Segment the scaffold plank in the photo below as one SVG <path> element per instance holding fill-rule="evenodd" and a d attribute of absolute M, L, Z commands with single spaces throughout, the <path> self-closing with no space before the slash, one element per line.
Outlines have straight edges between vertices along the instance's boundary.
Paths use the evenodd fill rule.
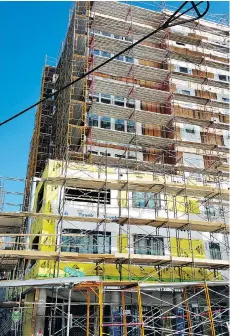
<path fill-rule="evenodd" d="M 137 86 L 138 85 L 125 84 L 125 83 L 114 80 L 102 78 L 95 76 L 94 79 L 94 88 L 95 92 L 98 92 L 106 94 L 113 94 L 119 96 L 125 97 L 125 98 L 129 97 L 131 90 L 135 90 L 135 98 L 140 100 L 147 101 L 151 101 L 165 103 L 167 102 L 171 94 L 172 93 L 164 91 L 146 88 Z"/>
<path fill-rule="evenodd" d="M 41 260 L 51 260 L 68 261 L 87 262 L 98 263 L 103 262 L 108 264 L 111 263 L 121 263 L 126 264 L 130 262 L 137 265 L 141 265 L 148 264 L 152 266 L 159 266 L 168 264 L 175 267 L 178 266 L 184 267 L 183 266 L 193 265 L 195 267 L 218 269 L 227 269 L 229 266 L 229 260 L 219 260 L 205 259 L 186 257 L 165 256 L 132 254 L 125 253 L 103 254 L 84 254 L 72 252 L 61 252 L 26 250 L 0 250 L 0 257 L 5 258 L 10 258 L 14 257 L 17 259 L 26 258 L 24 259 Z"/>
<path fill-rule="evenodd" d="M 149 146 L 156 148 L 162 149 L 164 148 L 168 148 L 177 142 L 176 141 L 175 139 L 164 138 L 160 137 L 143 135 L 135 135 L 135 133 L 131 133 L 119 131 L 102 129 L 100 128 L 92 127 L 92 132 L 91 130 L 92 137 L 94 140 L 98 140 L 103 141 L 110 143 L 112 142 L 115 143 L 135 145 L 144 147 Z"/>
<path fill-rule="evenodd" d="M 170 73 L 170 71 L 153 67 L 135 64 L 126 62 L 122 62 L 117 60 L 113 60 L 108 64 L 102 66 L 99 71 L 106 74 L 124 77 L 128 76 L 127 77 L 127 78 L 132 77 L 139 80 L 152 81 L 162 83 L 167 77 Z M 104 63 L 105 59 L 104 57 L 96 56 L 95 57 L 94 66 L 98 66 Z M 132 76 L 128 75 L 131 65 L 132 67 L 133 65 Z"/>
<path fill-rule="evenodd" d="M 112 118 L 128 120 L 133 120 L 135 115 L 135 120 L 136 122 L 145 123 L 152 123 L 161 126 L 165 126 L 174 118 L 172 117 L 174 116 L 165 114 L 150 112 L 148 111 L 135 109 L 135 114 L 133 108 L 121 107 L 120 106 L 103 104 L 104 103 L 93 102 L 91 106 L 89 111 L 90 113 L 94 113 L 100 116 L 108 116 Z"/>
<path fill-rule="evenodd" d="M 92 155 L 92 163 L 97 164 L 104 165 L 108 164 L 113 167 L 128 167 L 126 168 L 152 172 L 162 172 L 162 164 L 154 162 L 148 161 L 135 160 L 123 158 L 109 157 L 97 155 Z M 229 176 L 228 173 L 229 166 L 228 165 L 222 166 L 206 168 L 206 169 L 203 168 L 193 167 L 182 165 L 175 165 L 173 166 L 165 164 L 164 169 L 165 173 L 174 174 L 174 175 L 182 171 L 202 174 L 206 175 L 207 174 L 215 176 L 215 175 L 219 175 L 227 177 Z"/>
<path fill-rule="evenodd" d="M 117 219 L 110 218 L 106 219 L 102 217 L 93 217 L 71 216 L 67 215 L 63 216 L 59 214 L 46 213 L 26 212 L 0 212 L 0 218 L 11 218 L 13 221 L 19 219 L 33 218 L 42 219 L 60 220 L 85 222 L 96 223 L 113 223 L 130 225 L 160 227 L 168 227 L 172 229 L 179 229 L 195 231 L 208 232 L 213 232 L 217 231 L 223 233 L 229 233 L 230 225 L 226 225 L 222 222 L 208 221 L 199 221 L 183 219 L 165 218 L 155 218 L 157 219 L 146 218 L 124 217 L 122 216 Z M 0 234 L 0 236 L 19 236 L 23 237 L 33 235 L 23 233 L 19 234 L 11 232 L 8 233 Z M 55 236 L 58 234 L 46 234 L 49 236 Z M 35 235 L 39 234 L 32 234 Z"/>
<path fill-rule="evenodd" d="M 65 177 L 61 176 L 59 177 L 51 177 L 41 180 L 52 184 L 61 184 L 65 183 L 66 186 L 73 187 L 82 188 L 86 188 L 100 189 L 104 189 L 106 184 L 106 189 L 116 190 L 145 191 L 156 193 L 162 192 L 164 188 L 166 192 L 172 195 L 180 194 L 180 196 L 191 196 L 198 197 L 219 198 L 225 200 L 229 199 L 229 189 L 221 189 L 212 187 L 179 183 L 169 183 L 171 182 L 163 183 L 158 181 L 154 181 L 124 180 L 112 180 L 98 179 L 90 178 L 86 179 L 75 177 Z"/>

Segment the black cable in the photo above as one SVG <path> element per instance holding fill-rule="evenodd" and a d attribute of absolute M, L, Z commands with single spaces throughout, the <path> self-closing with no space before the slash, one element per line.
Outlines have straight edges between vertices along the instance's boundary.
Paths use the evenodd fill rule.
<path fill-rule="evenodd" d="M 30 110 L 35 107 L 46 101 L 50 98 L 55 97 L 62 91 L 84 78 L 110 62 L 145 40 L 160 31 L 170 27 L 185 23 L 194 21 L 201 18 L 208 12 L 209 8 L 209 1 L 206 1 L 206 10 L 201 14 L 198 10 L 197 13 L 198 16 L 193 18 L 177 22 L 178 23 L 172 23 L 183 15 L 190 11 L 190 10 L 194 10 L 194 6 L 197 7 L 205 1 L 201 1 L 196 4 L 191 0 L 192 7 L 188 9 L 182 13 L 178 13 L 183 7 L 187 5 L 188 1 L 185 1 L 160 27 L 146 35 L 134 43 L 124 49 L 115 55 L 86 73 L 79 77 L 75 80 L 67 84 L 55 92 L 49 95 L 42 99 L 25 109 L 0 123 L 0 127 L 7 123 L 11 121 Z"/>

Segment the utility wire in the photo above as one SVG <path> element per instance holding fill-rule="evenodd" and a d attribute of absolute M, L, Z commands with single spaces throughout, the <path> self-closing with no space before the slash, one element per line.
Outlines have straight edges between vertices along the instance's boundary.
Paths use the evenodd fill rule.
<path fill-rule="evenodd" d="M 27 108 L 7 119 L 0 123 L 0 127 L 6 124 L 27 112 L 33 108 L 48 100 L 50 98 L 58 96 L 59 93 L 76 83 L 110 62 L 115 59 L 119 56 L 125 53 L 134 47 L 150 37 L 160 31 L 170 27 L 194 21 L 203 17 L 208 11 L 210 6 L 209 1 L 201 1 L 195 4 L 194 1 L 190 1 L 192 7 L 186 10 L 182 13 L 179 13 L 181 9 L 189 3 L 188 1 L 185 1 L 162 25 L 155 30 L 146 35 L 134 43 L 124 49 L 107 60 L 84 74 L 73 81 L 67 84 L 55 92 L 49 95 L 35 103 Z M 193 17 L 190 19 L 183 20 L 175 23 L 172 23 L 190 11 L 191 10 L 195 10 L 197 14 L 197 17 Z M 202 14 L 198 11 L 198 6 L 203 3 L 206 3 L 206 8 Z"/>

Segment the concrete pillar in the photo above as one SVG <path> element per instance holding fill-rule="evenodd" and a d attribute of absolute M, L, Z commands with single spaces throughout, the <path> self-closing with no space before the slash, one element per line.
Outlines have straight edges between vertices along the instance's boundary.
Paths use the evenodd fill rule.
<path fill-rule="evenodd" d="M 40 288 L 39 292 L 38 305 L 36 317 L 35 334 L 35 336 L 39 335 L 44 335 L 45 320 L 46 306 L 47 293 L 46 289 Z"/>

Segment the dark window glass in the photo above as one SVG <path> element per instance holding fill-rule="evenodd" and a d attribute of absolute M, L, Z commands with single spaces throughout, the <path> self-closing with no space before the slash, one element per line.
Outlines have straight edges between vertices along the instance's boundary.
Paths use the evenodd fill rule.
<path fill-rule="evenodd" d="M 177 45 L 180 45 L 185 46 L 185 44 L 181 42 L 176 42 Z"/>
<path fill-rule="evenodd" d="M 125 158 L 125 154 L 115 154 L 115 157 L 120 158 Z"/>
<path fill-rule="evenodd" d="M 101 94 L 101 103 L 110 104 L 111 104 L 111 95 L 107 94 Z"/>
<path fill-rule="evenodd" d="M 127 101 L 126 106 L 130 108 L 134 108 L 135 107 L 135 103 L 134 99 L 130 98 L 131 99 L 127 99 Z"/>
<path fill-rule="evenodd" d="M 98 93 L 94 93 L 93 95 L 93 99 L 92 97 L 92 95 L 90 92 L 89 97 L 89 101 L 92 101 L 93 100 L 93 102 L 99 102 L 99 94 Z"/>
<path fill-rule="evenodd" d="M 39 192 L 38 191 L 37 201 L 36 212 L 39 212 L 41 209 L 43 204 L 44 188 L 44 184 L 43 184 Z"/>
<path fill-rule="evenodd" d="M 195 130 L 193 129 L 186 129 L 187 134 L 188 133 L 195 134 Z"/>
<path fill-rule="evenodd" d="M 135 122 L 131 120 L 128 120 L 127 123 L 127 132 L 134 133 L 135 133 Z"/>
<path fill-rule="evenodd" d="M 64 234 L 65 233 L 68 233 L 73 234 L 72 236 L 62 236 L 61 251 L 67 252 L 88 253 L 96 254 L 97 253 L 111 253 L 111 233 L 107 232 L 106 233 L 102 232 L 94 232 L 75 230 L 65 230 Z M 75 236 L 73 235 L 75 234 L 79 234 L 79 236 Z"/>
<path fill-rule="evenodd" d="M 124 120 L 118 119 L 115 121 L 115 130 L 120 131 L 124 131 L 125 129 L 124 124 Z"/>
<path fill-rule="evenodd" d="M 122 55 L 118 56 L 114 59 L 121 61 L 124 61 L 124 56 L 120 56 Z"/>
<path fill-rule="evenodd" d="M 108 52 L 102 51 L 101 54 L 103 57 L 110 58 L 111 56 L 112 55 Z"/>
<path fill-rule="evenodd" d="M 100 155 L 105 156 L 111 156 L 111 154 L 109 153 L 104 152 L 100 152 Z"/>
<path fill-rule="evenodd" d="M 126 62 L 133 63 L 133 61 L 134 61 L 132 57 L 130 57 L 126 56 L 125 58 Z"/>
<path fill-rule="evenodd" d="M 134 253 L 137 254 L 157 255 L 164 255 L 164 242 L 162 237 L 153 237 L 149 236 L 135 235 L 134 238 Z"/>
<path fill-rule="evenodd" d="M 110 195 L 110 190 L 105 191 L 101 190 L 101 191 L 90 189 L 81 189 L 72 187 L 68 187 L 65 192 L 65 201 L 78 202 L 100 203 L 103 204 L 106 202 L 106 204 L 110 204 L 111 194 Z"/>
<path fill-rule="evenodd" d="M 159 209 L 160 207 L 160 199 L 158 194 L 156 194 L 149 192 L 133 192 L 133 207 L 145 208 L 152 209 Z"/>
<path fill-rule="evenodd" d="M 186 95 L 190 95 L 190 91 L 186 90 L 181 90 L 181 93 Z"/>
<path fill-rule="evenodd" d="M 184 73 L 188 73 L 188 68 L 184 67 L 179 67 L 179 71 Z"/>
<path fill-rule="evenodd" d="M 88 126 L 93 126 L 98 127 L 98 115 L 94 114 L 88 114 Z"/>
<path fill-rule="evenodd" d="M 210 255 L 211 259 L 217 260 L 221 260 L 221 254 L 220 247 L 219 243 L 211 242 L 209 244 Z"/>
<path fill-rule="evenodd" d="M 122 39 L 122 36 L 116 35 L 114 35 L 114 38 L 118 39 Z"/>
<path fill-rule="evenodd" d="M 219 75 L 219 80 L 226 81 L 227 81 L 227 76 L 225 75 Z"/>
<path fill-rule="evenodd" d="M 111 35 L 111 33 L 106 32 L 102 32 L 102 35 L 105 36 L 110 37 Z"/>
<path fill-rule="evenodd" d="M 99 57 L 100 53 L 100 50 L 94 49 L 93 51 L 94 55 L 98 55 Z"/>
<path fill-rule="evenodd" d="M 102 117 L 101 120 L 101 128 L 108 129 L 112 128 L 111 127 L 111 119 L 108 117 Z"/>
<path fill-rule="evenodd" d="M 124 98 L 119 96 L 115 96 L 114 100 L 114 104 L 118 106 L 124 106 Z"/>

